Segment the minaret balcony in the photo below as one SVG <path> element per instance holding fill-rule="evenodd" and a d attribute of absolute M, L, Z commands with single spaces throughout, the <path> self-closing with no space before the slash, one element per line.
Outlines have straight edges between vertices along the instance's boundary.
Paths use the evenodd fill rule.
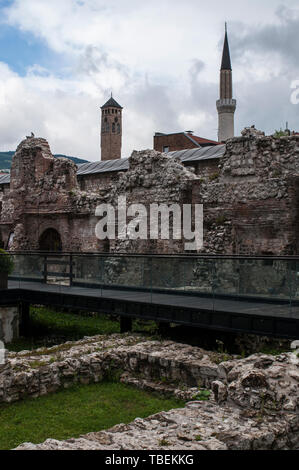
<path fill-rule="evenodd" d="M 236 109 L 236 107 L 237 101 L 234 99 L 218 99 L 216 103 L 217 109 L 219 113 L 234 113 Z"/>

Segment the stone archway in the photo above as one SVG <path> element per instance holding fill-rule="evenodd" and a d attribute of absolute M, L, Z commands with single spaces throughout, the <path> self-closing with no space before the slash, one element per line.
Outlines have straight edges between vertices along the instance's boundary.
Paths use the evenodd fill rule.
<path fill-rule="evenodd" d="M 62 251 L 62 244 L 60 235 L 57 230 L 56 230 L 52 228 L 47 228 L 42 234 L 39 239 L 39 250 L 41 251 L 54 252 Z"/>

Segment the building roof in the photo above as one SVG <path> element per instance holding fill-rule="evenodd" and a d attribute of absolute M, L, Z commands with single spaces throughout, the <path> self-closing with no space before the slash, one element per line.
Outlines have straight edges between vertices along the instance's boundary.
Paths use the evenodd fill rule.
<path fill-rule="evenodd" d="M 225 153 L 226 145 L 224 144 L 215 146 L 211 146 L 200 148 L 191 149 L 169 152 L 168 155 L 172 157 L 178 157 L 182 163 L 189 162 L 194 162 L 213 159 L 218 159 L 222 157 Z"/>
<path fill-rule="evenodd" d="M 127 170 L 129 167 L 128 158 L 124 158 L 120 159 L 110 160 L 105 161 L 93 162 L 77 165 L 78 167 L 77 175 L 82 176 L 88 174 L 102 173 L 107 172 Z"/>
<path fill-rule="evenodd" d="M 224 144 L 220 145 L 176 151 L 166 153 L 170 157 L 176 157 L 180 159 L 182 163 L 189 163 L 220 158 L 224 155 L 226 146 Z M 95 162 L 85 163 L 78 165 L 77 176 L 81 177 L 85 175 L 98 174 L 100 173 L 111 172 L 125 171 L 129 169 L 129 158 L 124 158 L 120 159 Z M 10 183 L 10 175 L 0 175 L 0 185 Z"/>
<path fill-rule="evenodd" d="M 8 174 L 0 174 L 0 185 L 3 184 L 9 184 L 10 182 L 10 175 Z"/>
<path fill-rule="evenodd" d="M 180 132 L 168 134 L 163 133 L 159 132 L 156 132 L 154 137 L 165 137 L 175 135 L 184 135 L 190 140 L 191 140 L 196 147 L 200 147 L 203 145 L 217 145 L 221 144 L 217 141 L 212 140 L 193 135 L 193 131 L 186 131 L 184 132 Z"/>
<path fill-rule="evenodd" d="M 216 141 L 192 135 L 189 135 L 187 132 L 187 136 L 190 138 L 191 136 L 192 140 L 193 140 L 200 145 L 209 145 L 207 144 L 214 145 L 219 145 L 220 143 Z"/>
<path fill-rule="evenodd" d="M 110 98 L 101 108 L 102 109 L 110 107 L 114 107 L 118 108 L 123 109 L 122 106 L 121 106 L 116 102 L 112 96 Z"/>
<path fill-rule="evenodd" d="M 224 42 L 222 59 L 221 70 L 232 70 L 231 63 L 229 46 L 227 33 L 227 29 L 225 32 L 225 37 Z"/>
<path fill-rule="evenodd" d="M 185 150 L 173 151 L 166 154 L 170 157 L 175 157 L 179 158 L 183 162 L 193 162 L 204 160 L 215 159 L 219 159 L 224 155 L 225 151 L 225 145 L 221 143 L 221 145 L 190 149 Z M 122 159 L 103 161 L 91 163 L 86 163 L 78 165 L 77 175 L 80 176 L 99 173 L 110 172 L 124 171 L 129 169 L 129 158 L 122 158 Z"/>

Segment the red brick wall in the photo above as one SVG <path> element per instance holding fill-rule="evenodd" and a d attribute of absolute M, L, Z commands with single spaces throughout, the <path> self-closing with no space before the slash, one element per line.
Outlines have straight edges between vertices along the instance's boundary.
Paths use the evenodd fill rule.
<path fill-rule="evenodd" d="M 177 134 L 166 135 L 158 136 L 154 136 L 154 150 L 161 152 L 163 152 L 163 147 L 168 146 L 170 152 L 172 151 L 188 149 L 197 148 L 197 146 L 183 133 L 179 133 Z"/>

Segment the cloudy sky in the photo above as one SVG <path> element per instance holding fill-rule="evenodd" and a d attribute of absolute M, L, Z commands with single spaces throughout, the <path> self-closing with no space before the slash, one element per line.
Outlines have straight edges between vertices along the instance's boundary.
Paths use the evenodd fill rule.
<path fill-rule="evenodd" d="M 217 139 L 217 116 L 215 102 L 218 97 L 219 69 L 223 44 L 224 22 L 228 23 L 234 82 L 234 96 L 237 100 L 236 123 L 236 136 L 246 126 L 254 124 L 268 134 L 284 126 L 287 120 L 291 129 L 299 130 L 299 105 L 290 104 L 291 82 L 299 79 L 299 11 L 298 0 L 204 0 L 0 0 L 0 150 L 14 150 L 23 137 L 32 131 L 48 140 L 53 152 L 81 157 L 94 161 L 100 159 L 99 133 L 100 107 L 109 97 L 112 90 L 116 100 L 124 107 L 123 126 L 123 157 L 129 156 L 132 150 L 152 147 L 153 132 L 175 132 L 192 129 L 199 136 Z"/>

